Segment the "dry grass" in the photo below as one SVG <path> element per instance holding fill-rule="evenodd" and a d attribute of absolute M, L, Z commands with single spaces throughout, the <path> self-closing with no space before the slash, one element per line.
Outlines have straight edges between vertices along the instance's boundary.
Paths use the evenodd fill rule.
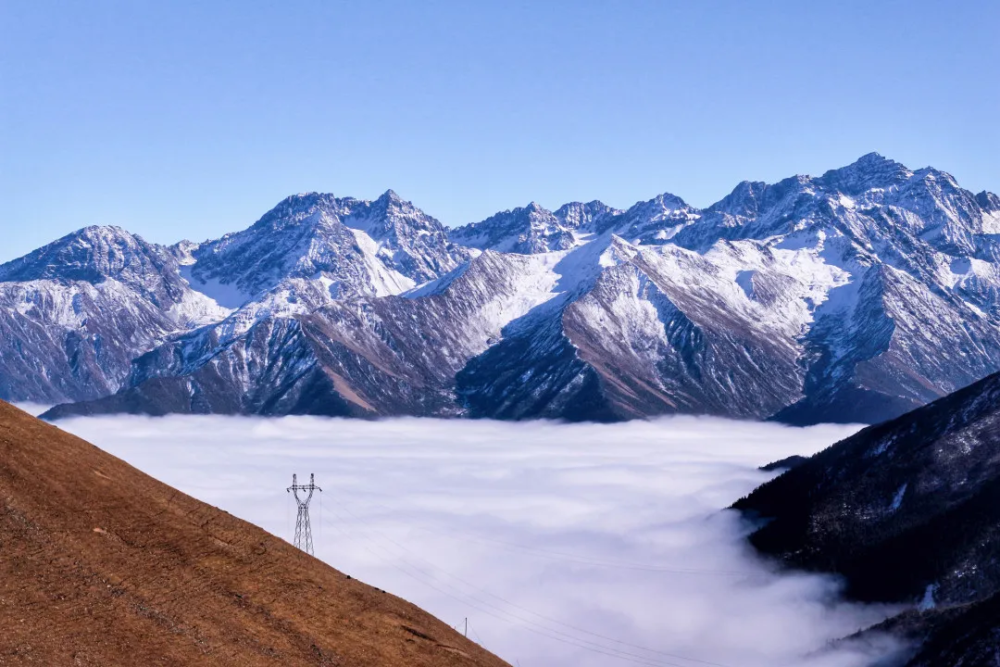
<path fill-rule="evenodd" d="M 500 667 L 506 664 L 414 605 L 350 578 L 258 528 L 164 485 L 98 448 L 0 402 L 0 665 L 272 665 Z"/>

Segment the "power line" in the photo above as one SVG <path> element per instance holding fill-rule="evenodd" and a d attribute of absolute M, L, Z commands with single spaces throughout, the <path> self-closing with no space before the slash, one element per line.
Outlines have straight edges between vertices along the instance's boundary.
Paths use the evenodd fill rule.
<path fill-rule="evenodd" d="M 707 665 L 714 667 L 728 667 L 719 663 L 689 657 L 646 647 L 610 637 L 568 624 L 533 611 L 490 592 L 458 576 L 445 571 L 418 555 L 412 554 L 418 559 L 440 572 L 461 582 L 469 587 L 515 608 L 552 623 L 595 637 L 633 648 L 669 657 Z M 393 539 L 374 528 L 370 529 L 375 532 L 404 551 L 413 554 L 410 550 Z M 342 505 L 343 509 L 359 520 L 362 520 L 347 507 Z"/>
<path fill-rule="evenodd" d="M 484 643 L 481 638 L 476 631 L 475 628 L 470 625 L 469 628 L 472 632 L 478 644 L 484 648 L 486 648 Z"/>
<path fill-rule="evenodd" d="M 678 663 L 666 662 L 654 662 L 642 658 L 632 659 L 628 655 L 607 647 L 600 647 L 596 648 L 578 642 L 582 641 L 571 637 L 570 641 L 543 631 L 548 629 L 543 626 L 533 627 L 526 621 L 506 612 L 521 623 L 516 623 L 509 618 L 504 617 L 478 606 L 469 600 L 475 600 L 470 595 L 467 601 L 404 569 L 377 553 L 368 547 L 362 546 L 378 559 L 409 577 L 461 604 L 469 606 L 486 615 L 509 624 L 515 624 L 525 631 L 578 648 L 636 664 L 645 665 L 649 667 L 687 667 Z M 349 538 L 350 534 L 334 525 L 330 526 Z"/>
<path fill-rule="evenodd" d="M 572 635 L 527 619 L 503 608 L 464 592 L 456 587 L 450 587 L 469 599 L 491 608 L 516 620 L 525 628 L 553 639 L 588 650 L 594 650 L 621 659 L 648 665 L 669 665 L 677 667 L 684 667 L 677 663 L 664 661 L 654 662 L 654 658 L 611 647 Z M 417 555 L 412 553 L 408 548 L 376 529 L 371 529 L 385 540 L 393 544 L 404 553 L 408 553 L 431 568 L 507 605 L 536 617 L 572 630 L 632 648 L 676 659 L 719 667 L 727 667 L 721 664 L 662 651 L 619 640 L 570 625 L 535 612 L 487 591 L 458 576 L 445 571 Z M 470 603 L 461 600 L 426 581 L 410 574 L 427 585 L 464 604 Z M 402 561 L 412 568 L 426 575 L 430 574 L 403 558 Z M 496 614 L 474 605 L 478 610 L 496 618 Z M 364 537 L 374 544 L 378 545 L 364 530 L 360 530 Z M 341 505 L 344 510 L 359 520 L 349 509 Z M 511 619 L 499 618 L 509 623 Z"/>
<path fill-rule="evenodd" d="M 449 539 L 490 544 L 554 560 L 558 560 L 614 569 L 618 569 L 691 575 L 746 577 L 747 573 L 733 570 L 718 570 L 694 568 L 681 568 L 616 561 L 605 559 L 597 559 L 580 555 L 537 548 L 478 535 L 470 535 L 448 527 L 431 528 L 424 526 L 410 525 L 411 528 L 442 536 Z M 363 502 L 371 507 L 378 507 L 390 512 L 395 511 L 381 504 L 372 502 Z M 341 507 L 352 502 L 341 499 Z M 364 520 L 357 516 L 358 520 Z M 353 504 L 358 504 L 356 500 Z"/>
<path fill-rule="evenodd" d="M 619 569 L 693 575 L 724 576 L 745 576 L 747 573 L 736 571 L 699 569 L 695 568 L 675 568 L 589 558 L 578 555 L 535 548 L 477 535 L 460 534 L 453 529 L 445 528 L 432 529 L 420 526 L 413 526 L 414 529 L 440 534 L 445 537 L 462 541 L 471 541 L 495 545 L 537 556 L 558 560 L 615 569 Z M 446 532 L 453 534 L 446 536 Z"/>
<path fill-rule="evenodd" d="M 366 545 L 361 545 L 381 561 L 411 578 L 457 602 L 470 607 L 486 615 L 509 624 L 515 625 L 528 632 L 583 649 L 650 667 L 686 667 L 677 663 L 667 662 L 654 662 L 641 656 L 631 659 L 630 654 L 571 636 L 531 622 L 501 608 L 485 603 L 453 586 L 449 586 L 456 592 L 445 590 L 426 578 L 415 574 L 401 567 L 384 556 L 374 551 Z M 399 559 L 408 567 L 424 575 L 428 573 L 404 559 Z M 369 537 L 365 536 L 367 540 L 387 554 L 389 552 Z M 350 534 L 333 524 L 334 529 L 350 538 Z M 486 604 L 499 612 L 499 614 L 481 605 Z M 549 633 L 562 634 L 566 639 Z"/>

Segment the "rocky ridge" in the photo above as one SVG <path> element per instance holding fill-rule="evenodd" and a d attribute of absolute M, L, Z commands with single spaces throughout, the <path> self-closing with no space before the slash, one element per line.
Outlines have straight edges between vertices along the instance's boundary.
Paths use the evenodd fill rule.
<path fill-rule="evenodd" d="M 0 267 L 0 376 L 17 379 L 0 388 L 0 397 L 41 402 L 70 402 L 50 415 L 123 411 L 140 412 L 312 413 L 369 416 L 400 414 L 510 418 L 620 419 L 686 412 L 804 424 L 819 421 L 881 422 L 1000 370 L 1000 256 L 1000 201 L 994 194 L 963 191 L 949 174 L 930 168 L 915 171 L 875 154 L 817 177 L 798 176 L 773 184 L 744 182 L 716 205 L 699 210 L 668 193 L 621 211 L 598 202 L 569 204 L 550 212 L 534 203 L 452 231 L 390 191 L 372 202 L 312 193 L 288 198 L 246 230 L 204 243 L 158 247 L 136 240 L 135 260 L 123 265 L 50 247 Z M 37 301 L 71 302 L 77 292 L 105 292 L 120 284 L 138 333 L 108 353 L 116 306 L 81 301 L 78 319 L 25 305 Z M 165 308 L 177 317 L 155 320 L 151 311 Z"/>

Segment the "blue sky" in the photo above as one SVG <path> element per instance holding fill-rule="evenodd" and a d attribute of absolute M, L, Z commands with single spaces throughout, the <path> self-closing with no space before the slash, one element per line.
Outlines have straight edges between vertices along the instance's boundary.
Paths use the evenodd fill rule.
<path fill-rule="evenodd" d="M 1000 38 L 1000 2 L 686 2 L 263 2 L 64 2 L 5 0 L 0 2 L 0 190 L 3 204 L 1 260 L 6 260 L 87 224 L 118 224 L 157 242 L 213 237 L 248 226 L 285 195 L 314 189 L 371 199 L 390 187 L 447 224 L 463 224 L 534 200 L 550 208 L 572 200 L 601 199 L 620 208 L 669 190 L 696 205 L 709 205 L 745 179 L 772 181 L 796 173 L 819 173 L 875 150 L 916 168 L 930 164 L 951 172 L 969 189 L 1000 191 Z"/>

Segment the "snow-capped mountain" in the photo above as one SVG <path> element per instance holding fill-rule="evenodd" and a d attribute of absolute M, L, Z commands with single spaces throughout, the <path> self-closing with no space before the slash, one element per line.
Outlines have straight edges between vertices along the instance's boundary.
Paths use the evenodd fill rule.
<path fill-rule="evenodd" d="M 131 363 L 158 347 L 161 351 L 186 332 L 227 342 L 270 318 L 295 318 L 340 299 L 398 293 L 456 268 L 469 254 L 448 241 L 442 225 L 389 191 L 374 202 L 314 194 L 289 197 L 248 229 L 201 245 L 185 241 L 170 247 L 156 246 L 115 227 L 90 227 L 0 267 L 0 329 L 7 347 L 0 347 L 0 392 L 5 398 L 55 403 L 99 398 L 123 388 L 135 374 Z"/>
<path fill-rule="evenodd" d="M 963 191 L 949 174 L 929 168 L 916 171 L 874 154 L 818 177 L 796 176 L 772 185 L 746 182 L 709 209 L 696 209 L 667 193 L 622 211 L 597 202 L 568 204 L 552 212 L 533 204 L 449 231 L 390 191 L 373 202 L 317 194 L 290 196 L 248 229 L 205 243 L 155 248 L 158 264 L 142 265 L 150 285 L 164 279 L 183 300 L 214 305 L 215 318 L 161 327 L 131 348 L 131 367 L 87 393 L 66 391 L 65 398 L 101 400 L 62 408 L 53 415 L 96 411 L 282 413 L 294 412 L 360 415 L 408 414 L 510 418 L 619 419 L 666 413 L 701 413 L 806 423 L 822 420 L 877 421 L 903 413 L 1000 369 L 1000 198 Z M 16 268 L 41 262 L 34 254 L 0 268 L 1 289 L 20 289 L 34 278 Z M 17 334 L 0 348 L 0 361 L 17 356 Z M 67 255 L 67 266 L 100 264 L 100 257 Z M 52 290 L 70 289 L 84 278 L 66 274 Z M 104 322 L 105 313 L 96 306 L 86 316 Z M 9 299 L 3 303 L 9 320 L 18 309 Z M 64 377 L 42 363 L 34 372 Z"/>
<path fill-rule="evenodd" d="M 239 307 L 273 289 L 288 278 L 322 280 L 335 300 L 343 294 L 382 296 L 400 293 L 452 270 L 468 258 L 468 251 L 449 242 L 443 224 L 398 197 L 391 189 L 373 202 L 314 193 L 288 197 L 249 228 L 186 250 L 186 275 L 192 286 L 233 307 Z"/>
<path fill-rule="evenodd" d="M 471 248 L 523 254 L 532 254 L 566 250 L 587 242 L 592 239 L 605 223 L 619 212 L 598 201 L 587 203 L 569 203 L 552 212 L 545 209 L 533 202 L 527 206 L 499 213 L 481 222 L 469 224 L 451 231 L 450 237 L 455 243 Z"/>
<path fill-rule="evenodd" d="M 90 227 L 67 236 L 20 259 L 0 266 L 0 393 L 5 399 L 49 403 L 97 398 L 120 389 L 136 356 L 165 342 L 172 333 L 217 321 L 228 313 L 211 300 L 189 289 L 179 274 L 179 266 L 168 250 L 114 227 Z"/>

